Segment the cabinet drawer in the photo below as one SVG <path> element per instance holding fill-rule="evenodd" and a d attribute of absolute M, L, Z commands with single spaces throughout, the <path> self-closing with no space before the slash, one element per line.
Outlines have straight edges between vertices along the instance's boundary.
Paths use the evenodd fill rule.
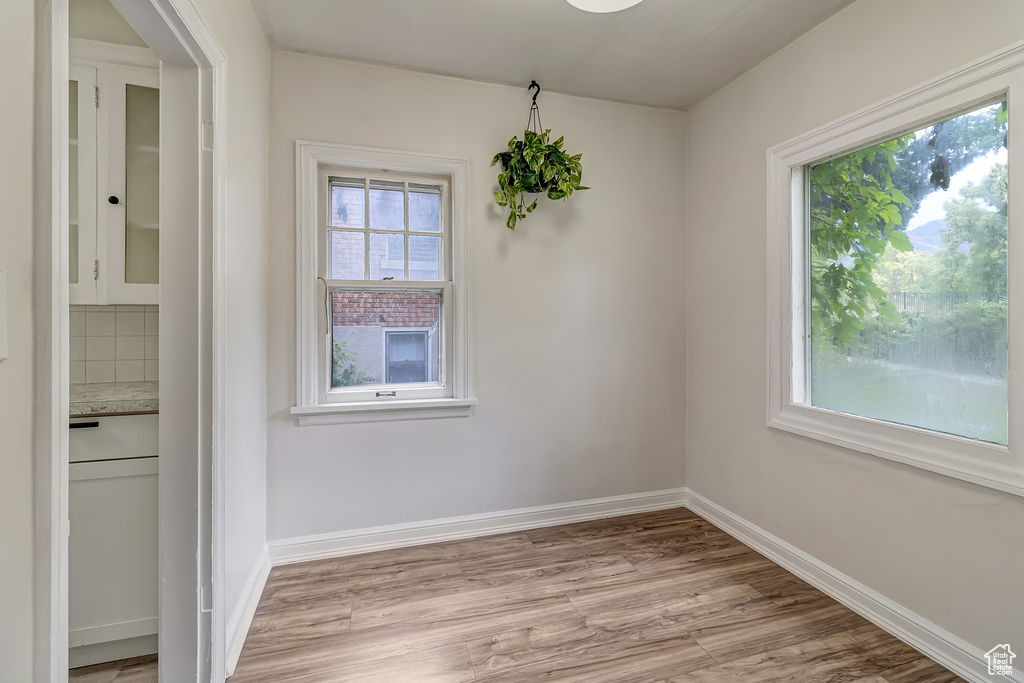
<path fill-rule="evenodd" d="M 123 416 L 86 418 L 76 418 L 71 420 L 72 424 L 82 424 L 97 423 L 96 427 L 72 428 L 69 433 L 69 462 L 78 462 L 156 456 L 158 452 L 158 426 L 159 414 Z"/>

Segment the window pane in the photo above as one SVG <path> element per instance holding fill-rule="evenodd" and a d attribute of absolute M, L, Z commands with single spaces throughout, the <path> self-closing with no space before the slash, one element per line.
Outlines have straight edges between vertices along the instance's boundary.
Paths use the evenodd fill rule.
<path fill-rule="evenodd" d="M 432 281 L 440 280 L 440 267 L 439 263 L 440 245 L 440 237 L 409 235 L 409 280 Z"/>
<path fill-rule="evenodd" d="M 410 185 L 409 202 L 409 229 L 415 231 L 440 232 L 440 197 L 439 188 L 433 188 L 433 192 L 416 192 Z"/>
<path fill-rule="evenodd" d="M 370 252 L 369 256 L 370 268 L 369 280 L 380 280 L 384 279 L 405 280 L 405 236 L 401 234 L 392 234 L 370 233 Z"/>
<path fill-rule="evenodd" d="M 427 382 L 427 332 L 386 332 L 386 347 L 387 379 L 388 383 Z"/>
<path fill-rule="evenodd" d="M 407 362 L 424 362 L 426 358 L 426 337 L 424 332 L 387 332 L 387 347 L 388 361 L 392 363 Z"/>
<path fill-rule="evenodd" d="M 811 404 L 825 408 L 1003 444 L 1007 442 L 1007 168 L 1005 103 L 994 104 L 810 168 Z"/>
<path fill-rule="evenodd" d="M 331 290 L 333 356 L 331 386 L 335 388 L 388 383 L 393 384 L 438 382 L 441 354 L 440 334 L 441 296 L 440 292 L 360 290 Z"/>
<path fill-rule="evenodd" d="M 365 233 L 342 231 L 331 231 L 331 279 L 343 279 L 360 280 L 365 278 Z"/>
<path fill-rule="evenodd" d="M 360 228 L 364 227 L 365 207 L 365 188 L 362 181 L 355 181 L 350 185 L 335 185 L 331 187 L 331 225 L 335 226 Z"/>
<path fill-rule="evenodd" d="M 377 229 L 396 230 L 404 230 L 405 224 L 404 191 L 402 183 L 392 183 L 372 182 L 370 192 L 370 227 Z"/>

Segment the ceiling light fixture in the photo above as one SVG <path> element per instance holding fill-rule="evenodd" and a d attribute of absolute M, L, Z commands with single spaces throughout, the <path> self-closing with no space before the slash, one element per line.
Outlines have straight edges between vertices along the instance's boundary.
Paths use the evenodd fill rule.
<path fill-rule="evenodd" d="M 566 0 L 573 6 L 581 10 L 594 13 L 609 13 L 624 10 L 641 2 L 641 0 Z"/>

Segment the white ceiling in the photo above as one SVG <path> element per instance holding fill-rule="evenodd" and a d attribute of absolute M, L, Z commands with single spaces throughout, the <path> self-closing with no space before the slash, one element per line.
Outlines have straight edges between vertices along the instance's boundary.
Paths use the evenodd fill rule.
<path fill-rule="evenodd" d="M 388 65 L 469 79 L 525 86 L 535 78 L 545 90 L 625 102 L 684 109 L 699 101 L 853 0 L 647 0 L 622 12 L 597 15 L 580 11 L 563 0 L 251 0 L 262 26 L 275 48 Z"/>

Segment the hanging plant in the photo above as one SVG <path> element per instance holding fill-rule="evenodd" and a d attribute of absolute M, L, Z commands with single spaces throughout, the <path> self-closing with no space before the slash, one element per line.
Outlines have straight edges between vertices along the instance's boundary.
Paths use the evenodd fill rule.
<path fill-rule="evenodd" d="M 510 208 L 506 223 L 507 227 L 514 230 L 517 222 L 535 210 L 539 201 L 535 197 L 529 204 L 527 195 L 545 193 L 549 199 L 568 199 L 575 191 L 590 189 L 581 185 L 582 175 L 581 154 L 571 155 L 563 148 L 564 136 L 549 143 L 550 129 L 542 129 L 536 100 L 541 87 L 535 81 L 530 83 L 530 89 L 536 88 L 528 122 L 521 141 L 516 135 L 508 142 L 508 149 L 495 155 L 491 164 L 499 163 L 502 169 L 497 178 L 499 189 L 493 194 L 499 206 Z"/>

